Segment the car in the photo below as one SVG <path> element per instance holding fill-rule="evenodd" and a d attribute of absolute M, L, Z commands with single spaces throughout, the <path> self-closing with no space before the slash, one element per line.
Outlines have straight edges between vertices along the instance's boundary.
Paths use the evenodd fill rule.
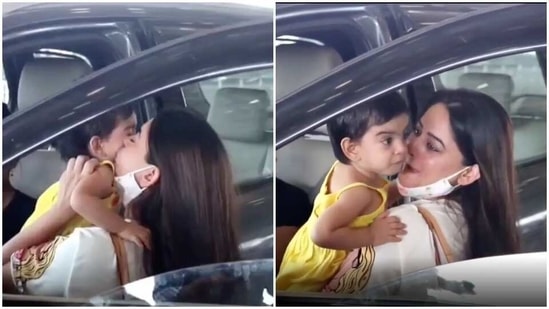
<path fill-rule="evenodd" d="M 346 306 L 372 306 L 381 305 L 404 306 L 408 305 L 423 306 L 461 306 L 465 305 L 484 306 L 542 306 L 546 304 L 547 280 L 546 282 L 547 258 L 547 252 L 534 252 L 477 259 L 457 262 L 426 269 L 408 274 L 396 280 L 369 289 L 363 293 L 352 295 L 324 294 L 320 295 L 310 294 L 299 294 L 284 292 L 278 292 L 276 301 L 278 306 L 292 305 L 297 306 L 301 305 L 310 306 L 314 305 L 323 306 L 333 305 Z M 517 263 L 524 265 L 516 268 Z M 393 291 L 398 291 L 397 296 Z"/>
<path fill-rule="evenodd" d="M 514 155 L 519 181 L 519 191 L 521 208 L 519 225 L 522 232 L 523 252 L 546 252 L 546 25 L 545 4 L 493 5 L 472 9 L 447 19 L 443 18 L 431 25 L 422 25 L 397 5 L 342 5 L 334 4 L 329 7 L 317 5 L 292 5 L 277 7 L 277 42 L 276 65 L 277 69 L 276 136 L 277 177 L 306 191 L 312 199 L 318 190 L 320 182 L 334 160 L 324 124 L 330 119 L 359 104 L 367 104 L 370 100 L 390 91 L 398 91 L 405 97 L 413 113 L 437 89 L 462 87 L 476 89 L 492 96 L 506 108 L 514 124 Z M 322 295 L 310 296 L 311 304 Z M 284 303 L 291 304 L 291 296 Z"/>
<path fill-rule="evenodd" d="M 222 138 L 233 166 L 241 212 L 239 230 L 241 237 L 242 259 L 256 261 L 273 258 L 273 150 L 272 107 L 273 23 L 271 10 L 240 5 L 183 3 L 163 4 L 55 4 L 34 5 L 10 12 L 3 19 L 4 68 L 9 90 L 9 102 L 4 102 L 15 112 L 3 121 L 3 165 L 19 158 L 12 181 L 16 188 L 31 196 L 35 197 L 58 178 L 64 166 L 50 142 L 59 135 L 118 106 L 131 103 L 137 108 L 139 122 L 143 123 L 160 111 L 176 107 L 195 109 L 206 118 Z M 235 109 L 244 98 L 257 100 L 254 113 L 238 119 L 229 116 L 211 117 L 211 107 L 224 99 L 233 100 Z M 37 300 L 30 297 L 3 296 L 19 304 L 56 303 L 60 300 Z M 247 131 L 242 133 L 253 138 L 224 135 L 230 126 L 245 126 Z M 231 98 L 223 97 L 227 88 L 233 89 Z"/>

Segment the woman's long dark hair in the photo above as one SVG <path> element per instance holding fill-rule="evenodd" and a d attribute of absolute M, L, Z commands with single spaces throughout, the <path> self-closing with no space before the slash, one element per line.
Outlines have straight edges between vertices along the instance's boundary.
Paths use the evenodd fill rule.
<path fill-rule="evenodd" d="M 160 180 L 143 192 L 131 205 L 132 216 L 151 231 L 152 251 L 145 252 L 144 265 L 148 275 L 152 275 L 181 268 L 213 263 L 239 260 L 239 251 L 233 219 L 235 214 L 235 191 L 228 156 L 220 138 L 208 123 L 201 117 L 188 110 L 172 110 L 160 114 L 152 121 L 149 135 L 148 162 L 158 167 L 160 171 Z"/>
<path fill-rule="evenodd" d="M 518 216 L 518 201 L 516 183 L 516 174 L 513 158 L 513 129 L 511 121 L 503 106 L 490 96 L 474 91 L 463 89 L 437 91 L 425 106 L 421 106 L 418 112 L 418 120 L 432 106 L 436 104 L 444 104 L 449 112 L 450 123 L 455 140 L 464 158 L 463 165 L 468 166 L 477 164 L 480 171 L 480 179 L 469 185 L 456 190 L 449 198 L 459 203 L 462 207 L 469 231 L 470 258 L 476 258 L 496 255 L 516 253 L 520 251 L 519 231 L 516 225 Z"/>

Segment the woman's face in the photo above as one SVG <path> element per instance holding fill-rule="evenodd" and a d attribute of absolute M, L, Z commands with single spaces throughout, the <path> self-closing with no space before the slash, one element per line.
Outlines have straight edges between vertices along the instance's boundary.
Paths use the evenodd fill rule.
<path fill-rule="evenodd" d="M 463 157 L 454 139 L 450 123 L 448 110 L 444 104 L 435 104 L 426 111 L 415 128 L 414 132 L 410 137 L 408 142 L 409 160 L 404 169 L 399 175 L 399 181 L 403 186 L 410 187 L 415 187 L 428 185 L 447 177 L 457 172 L 464 167 L 462 163 Z"/>
<path fill-rule="evenodd" d="M 145 167 L 150 165 L 147 161 L 149 133 L 152 120 L 142 125 L 140 132 L 130 138 L 127 138 L 124 143 L 124 147 L 118 152 L 115 161 L 116 173 L 118 177 L 128 173 Z"/>

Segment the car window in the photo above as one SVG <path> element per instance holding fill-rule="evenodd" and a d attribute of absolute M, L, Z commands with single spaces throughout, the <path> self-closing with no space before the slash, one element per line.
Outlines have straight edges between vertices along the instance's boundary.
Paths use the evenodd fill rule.
<path fill-rule="evenodd" d="M 212 25 L 193 23 L 182 23 L 181 25 L 169 24 L 153 24 L 151 28 L 153 36 L 157 44 L 163 43 L 171 40 L 190 35 L 198 31 L 202 31 L 210 29 L 216 26 Z"/>
<path fill-rule="evenodd" d="M 273 70 L 270 69 L 251 72 L 247 72 L 221 77 L 200 82 L 199 85 L 202 92 L 205 98 L 205 103 L 211 105 L 215 100 L 215 96 L 218 91 L 223 88 L 227 88 L 231 87 L 235 88 L 254 89 L 265 91 L 268 95 L 270 108 L 272 108 L 273 80 Z M 187 104 L 191 104 L 195 102 L 187 102 Z"/>
<path fill-rule="evenodd" d="M 467 88 L 483 92 L 491 96 L 504 106 L 510 115 L 514 126 L 514 157 L 516 162 L 523 162 L 546 156 L 546 86 L 542 69 L 535 51 L 497 58 L 468 65 L 438 75 L 435 80 L 439 88 Z"/>
<path fill-rule="evenodd" d="M 9 102 L 9 89 L 7 81 L 3 67 L 2 68 L 2 79 L 3 97 L 3 103 L 8 104 Z"/>
<path fill-rule="evenodd" d="M 271 178 L 273 174 L 273 69 L 266 69 L 223 76 L 180 87 L 178 91 L 168 89 L 175 97 L 177 91 L 183 100 L 173 100 L 163 102 L 162 109 L 184 105 L 202 114 L 217 132 L 221 138 L 228 152 L 236 181 L 241 184 Z"/>

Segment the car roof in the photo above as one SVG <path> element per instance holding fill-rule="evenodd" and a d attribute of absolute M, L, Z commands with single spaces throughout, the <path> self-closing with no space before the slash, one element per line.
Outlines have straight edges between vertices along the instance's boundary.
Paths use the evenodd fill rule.
<path fill-rule="evenodd" d="M 185 22 L 185 17 L 194 16 L 193 20 L 200 19 L 203 23 L 226 24 L 240 21 L 272 18 L 272 8 L 231 3 L 40 3 L 20 7 L 3 14 L 3 34 L 29 25 L 56 22 L 96 19 L 106 20 L 113 19 L 151 19 L 163 21 L 171 20 Z"/>
<path fill-rule="evenodd" d="M 408 15 L 412 22 L 419 27 L 428 26 L 459 15 L 479 10 L 497 6 L 502 4 L 479 4 L 465 3 L 461 4 L 449 3 L 432 4 L 426 3 L 403 3 L 399 4 L 386 4 L 398 8 Z M 303 4 L 287 3 L 276 5 L 277 15 L 301 13 L 301 12 L 321 10 L 327 12 L 344 12 L 363 11 L 363 7 L 374 5 L 383 5 L 381 4 L 346 3 L 348 4 L 333 3 L 329 4 L 325 3 L 320 4 L 310 3 Z"/>

